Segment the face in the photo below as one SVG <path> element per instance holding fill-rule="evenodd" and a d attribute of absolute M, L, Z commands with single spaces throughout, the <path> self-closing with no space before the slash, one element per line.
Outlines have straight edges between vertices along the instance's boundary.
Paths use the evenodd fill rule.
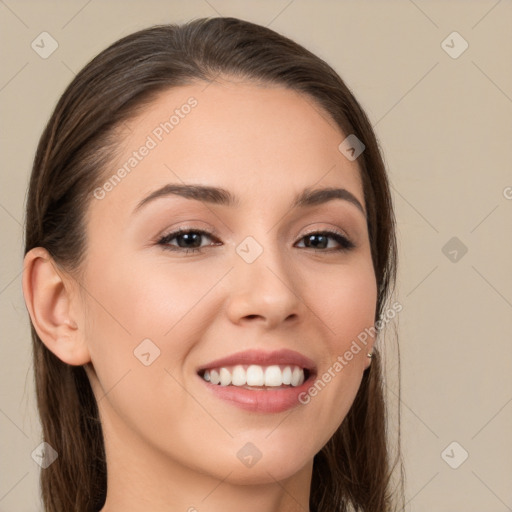
<path fill-rule="evenodd" d="M 366 223 L 364 196 L 357 161 L 349 161 L 337 148 L 345 136 L 312 100 L 287 89 L 224 80 L 218 83 L 190 85 L 164 92 L 136 118 L 124 125 L 121 145 L 113 166 L 105 172 L 103 186 L 95 191 L 87 214 L 88 244 L 83 283 L 86 338 L 91 361 L 86 369 L 98 401 L 108 452 L 116 439 L 123 439 L 124 452 L 147 452 L 160 462 L 240 483 L 262 482 L 289 477 L 308 465 L 340 425 L 353 402 L 368 361 L 369 344 L 354 350 L 354 339 L 374 322 L 377 291 Z M 293 203 L 305 191 L 314 192 L 323 188 L 345 189 L 332 197 Z M 207 191 L 199 187 L 223 188 L 223 193 Z M 178 187 L 196 185 L 195 193 Z M 309 393 L 318 379 L 324 383 Z"/>

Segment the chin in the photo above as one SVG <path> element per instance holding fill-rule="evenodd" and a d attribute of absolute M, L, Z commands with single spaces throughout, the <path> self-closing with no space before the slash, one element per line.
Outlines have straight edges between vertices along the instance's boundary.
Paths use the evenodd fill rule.
<path fill-rule="evenodd" d="M 216 475 L 220 473 L 222 480 L 228 474 L 227 482 L 239 485 L 256 485 L 274 483 L 291 477 L 304 468 L 307 464 L 313 460 L 314 452 L 309 458 L 303 447 L 298 451 L 292 447 L 288 450 L 282 448 L 277 450 L 267 441 L 266 447 L 259 451 L 254 446 L 248 443 L 236 454 L 235 459 L 230 457 L 222 467 L 217 464 L 212 468 Z"/>

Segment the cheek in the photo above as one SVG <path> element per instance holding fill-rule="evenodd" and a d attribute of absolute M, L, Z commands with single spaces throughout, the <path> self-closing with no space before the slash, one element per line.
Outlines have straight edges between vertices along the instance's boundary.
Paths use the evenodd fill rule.
<path fill-rule="evenodd" d="M 376 311 L 377 287 L 373 267 L 370 260 L 361 259 L 352 265 L 347 265 L 323 275 L 316 272 L 313 282 L 309 285 L 308 300 L 322 322 L 322 327 L 325 328 L 326 340 L 329 340 L 329 350 L 334 357 L 343 353 L 357 336 L 373 325 Z"/>
<path fill-rule="evenodd" d="M 191 267 L 186 268 L 176 264 L 172 267 L 164 262 L 153 262 L 149 264 L 141 259 L 133 257 L 126 261 L 109 262 L 105 257 L 102 261 L 102 266 L 95 271 L 92 267 L 88 274 L 87 285 L 90 298 L 91 317 L 96 318 L 96 328 L 102 332 L 129 340 L 130 345 L 147 338 L 167 344 L 173 340 L 183 324 L 197 311 L 201 311 L 201 301 L 218 280 L 218 273 L 202 270 L 198 265 L 191 274 Z M 200 316 L 202 322 L 206 317 L 202 314 L 195 317 Z"/>
<path fill-rule="evenodd" d="M 334 330 L 339 333 L 341 342 L 337 344 L 337 350 L 347 350 L 347 340 L 349 344 L 374 324 L 377 296 L 377 288 L 373 272 L 365 272 L 355 273 L 347 277 L 346 281 L 337 292 L 336 296 L 338 307 L 338 314 L 334 318 Z"/>
<path fill-rule="evenodd" d="M 188 370 L 183 364 L 196 339 L 196 328 L 203 329 L 204 315 L 193 314 L 202 311 L 192 309 L 215 283 L 213 275 L 208 279 L 192 278 L 185 272 L 172 272 L 154 265 L 147 268 L 136 268 L 133 258 L 130 265 L 108 265 L 104 259 L 102 269 L 94 273 L 91 266 L 87 283 L 88 297 L 88 320 L 86 335 L 95 372 L 94 385 L 105 425 L 109 425 L 125 435 L 137 435 L 157 444 L 177 458 L 183 450 L 183 443 L 190 440 L 193 435 L 204 436 L 205 411 L 182 390 Z M 214 429 L 215 425 L 212 420 L 207 426 Z M 200 315 L 201 323 L 196 323 Z"/>
<path fill-rule="evenodd" d="M 320 319 L 317 323 L 319 329 L 323 332 L 325 343 L 324 359 L 319 366 L 316 381 L 302 398 L 316 419 L 315 424 L 320 424 L 327 428 L 327 436 L 322 439 L 325 443 L 343 421 L 351 406 L 359 388 L 367 360 L 368 345 L 372 342 L 372 336 L 376 308 L 377 288 L 372 263 L 361 259 L 357 264 L 345 266 L 328 275 L 316 275 L 315 286 L 309 285 L 311 292 L 308 297 L 308 304 Z M 319 437 L 326 434 L 319 429 L 317 433 Z"/>
<path fill-rule="evenodd" d="M 156 411 L 166 411 L 166 423 L 187 411 L 201 426 L 201 411 L 196 410 L 187 403 L 180 384 L 190 377 L 191 370 L 188 355 L 197 342 L 219 314 L 216 306 L 212 306 L 208 294 L 225 270 L 218 272 L 196 270 L 193 275 L 183 269 L 170 268 L 169 264 L 157 262 L 150 265 L 134 257 L 123 261 L 119 259 L 114 262 L 103 256 L 102 265 L 95 268 L 91 266 L 87 275 L 88 307 L 86 338 L 90 348 L 91 358 L 97 376 L 99 397 L 108 392 L 108 403 L 126 420 L 134 412 L 134 416 L 127 421 L 136 423 L 142 418 L 152 418 L 152 422 L 158 424 L 163 422 L 155 416 Z"/>

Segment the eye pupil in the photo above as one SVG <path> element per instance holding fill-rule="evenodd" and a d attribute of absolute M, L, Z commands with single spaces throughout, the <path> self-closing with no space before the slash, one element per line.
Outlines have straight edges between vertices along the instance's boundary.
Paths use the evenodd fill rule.
<path fill-rule="evenodd" d="M 326 248 L 327 246 L 327 237 L 323 234 L 312 234 L 307 236 L 306 235 L 306 240 L 313 240 L 313 244 L 312 246 L 318 248 Z M 324 239 L 322 240 L 326 243 L 320 243 L 321 247 L 318 247 L 319 238 L 320 239 Z M 310 244 L 308 245 L 306 242 L 306 246 L 311 246 L 312 245 Z"/>
<path fill-rule="evenodd" d="M 193 232 L 192 232 L 181 234 L 176 237 L 176 238 L 180 247 L 188 248 L 193 247 L 200 247 L 201 245 L 201 234 Z M 196 243 L 192 245 L 188 244 L 183 245 L 179 243 L 180 239 L 184 239 L 186 241 L 193 241 L 194 236 L 195 237 L 195 241 Z"/>

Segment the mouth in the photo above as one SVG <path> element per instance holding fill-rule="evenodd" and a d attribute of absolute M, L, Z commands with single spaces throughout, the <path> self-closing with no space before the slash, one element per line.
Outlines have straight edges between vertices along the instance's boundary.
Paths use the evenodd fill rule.
<path fill-rule="evenodd" d="M 298 406 L 303 403 L 300 398 L 312 384 L 317 375 L 317 369 L 313 360 L 298 352 L 287 349 L 283 349 L 271 352 L 253 349 L 241 352 L 207 363 L 196 369 L 198 377 L 205 386 L 206 391 L 228 404 L 244 410 L 259 413 L 278 413 Z"/>
<path fill-rule="evenodd" d="M 228 387 L 236 387 L 256 391 L 273 390 L 300 387 L 305 381 L 310 379 L 313 373 L 311 369 L 302 367 L 294 364 L 286 365 L 275 365 L 239 364 L 237 365 L 212 367 L 198 371 L 198 375 L 205 381 L 213 385 Z"/>

